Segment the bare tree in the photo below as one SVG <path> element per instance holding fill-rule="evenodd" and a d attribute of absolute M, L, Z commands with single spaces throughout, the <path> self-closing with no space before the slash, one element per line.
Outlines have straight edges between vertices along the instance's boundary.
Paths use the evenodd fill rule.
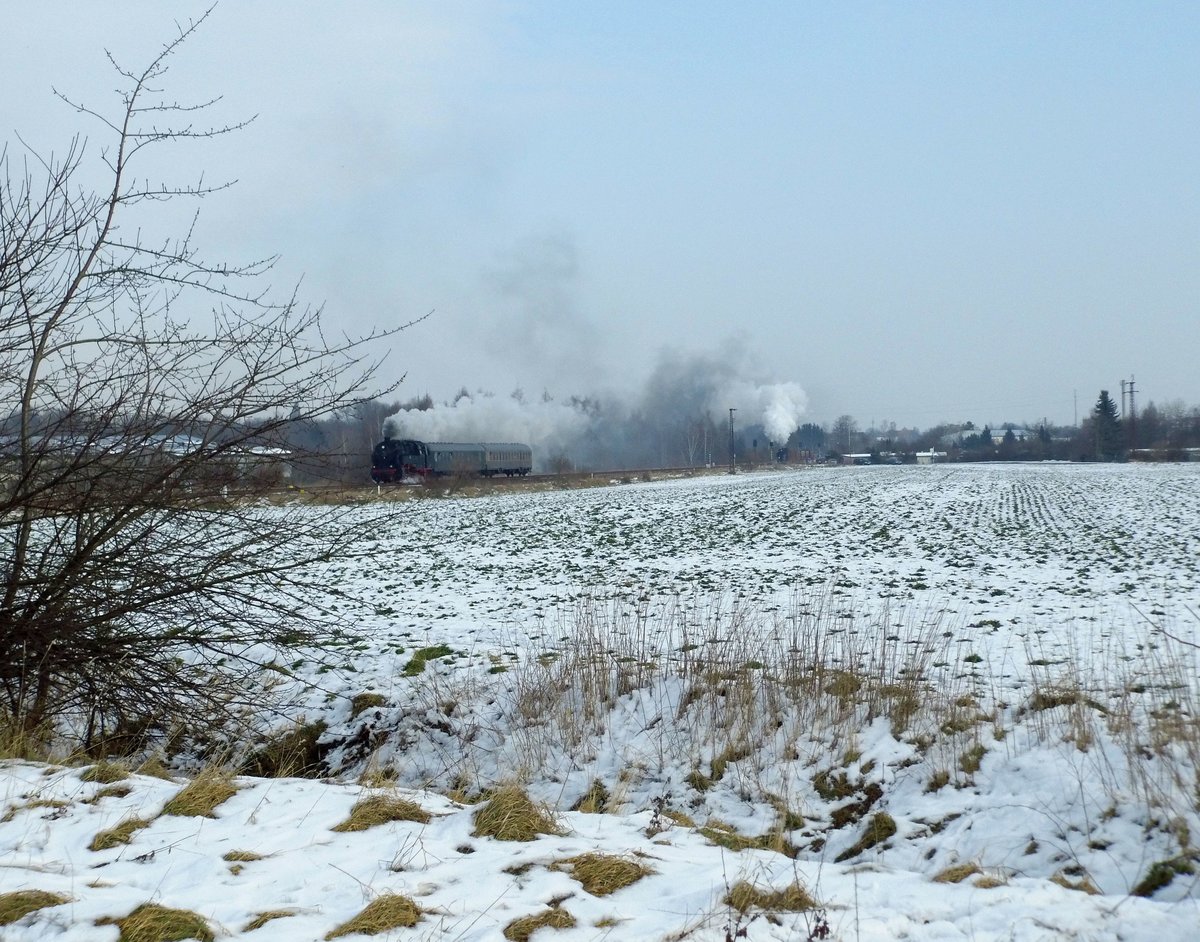
<path fill-rule="evenodd" d="M 0 152 L 0 390 L 3 401 L 0 478 L 0 713 L 29 731 L 50 723 L 72 726 L 89 743 L 123 727 L 209 708 L 226 709 L 253 689 L 247 682 L 278 647 L 325 643 L 340 630 L 334 623 L 296 615 L 302 599 L 312 594 L 311 564 L 352 550 L 355 535 L 340 512 L 299 505 L 276 508 L 249 505 L 238 487 L 284 456 L 296 427 L 321 420 L 395 388 L 376 389 L 376 367 L 390 330 L 354 338 L 326 336 L 321 330 L 321 312 L 290 297 L 272 301 L 259 282 L 272 260 L 236 265 L 207 259 L 193 243 L 193 227 L 155 239 L 153 207 L 208 197 L 225 185 L 150 182 L 143 162 L 156 148 L 232 133 L 240 124 L 203 124 L 214 101 L 186 104 L 165 97 L 159 86 L 172 59 L 206 16 L 183 27 L 143 71 L 130 71 L 109 57 L 124 87 L 114 114 L 58 96 L 78 113 L 98 121 L 106 144 L 97 151 L 77 136 L 61 156 Z"/>
<path fill-rule="evenodd" d="M 854 438 L 858 433 L 857 421 L 850 414 L 843 414 L 836 419 L 831 430 L 830 437 L 833 445 L 843 453 L 850 453 L 853 449 Z"/>

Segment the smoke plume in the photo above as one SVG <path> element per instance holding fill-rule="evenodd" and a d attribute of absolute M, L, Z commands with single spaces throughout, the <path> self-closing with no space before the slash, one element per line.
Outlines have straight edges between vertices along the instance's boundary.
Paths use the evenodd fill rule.
<path fill-rule="evenodd" d="M 690 466 L 728 461 L 728 410 L 733 407 L 740 436 L 739 453 L 745 453 L 744 439 L 783 445 L 800 424 L 808 399 L 797 382 L 768 380 L 757 374 L 744 345 L 732 342 L 718 354 L 662 353 L 640 390 L 621 396 L 610 393 L 571 394 L 564 397 L 543 396 L 528 400 L 520 390 L 508 396 L 480 392 L 459 396 L 455 401 L 425 409 L 404 408 L 388 419 L 388 433 L 392 436 L 430 441 L 521 441 L 533 446 L 537 470 L 568 465 L 581 469 L 609 469 Z"/>

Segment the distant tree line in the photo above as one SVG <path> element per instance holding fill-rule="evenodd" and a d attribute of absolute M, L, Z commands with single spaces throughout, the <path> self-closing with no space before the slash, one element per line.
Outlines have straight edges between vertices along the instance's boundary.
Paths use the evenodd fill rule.
<path fill-rule="evenodd" d="M 860 429 L 853 416 L 842 415 L 827 427 L 810 423 L 800 426 L 788 441 L 789 446 L 809 458 L 840 460 L 845 454 L 866 455 L 875 461 L 895 460 L 914 461 L 917 452 L 937 452 L 947 461 L 1058 461 L 1182 460 L 1188 457 L 1187 449 L 1200 448 L 1200 408 L 1176 400 L 1159 405 L 1152 401 L 1134 415 L 1123 417 L 1108 390 L 1102 390 L 1091 410 L 1079 425 L 1055 425 L 1042 421 L 978 427 L 971 421 L 941 423 L 924 430 L 897 429 L 893 422 L 882 428 Z"/>
<path fill-rule="evenodd" d="M 839 461 L 849 453 L 874 462 L 916 462 L 916 452 L 937 452 L 944 461 L 1043 461 L 1181 460 L 1187 456 L 1186 449 L 1200 447 L 1200 408 L 1176 400 L 1160 405 L 1150 402 L 1133 417 L 1122 417 L 1108 391 L 1102 391 L 1080 425 L 1058 425 L 1043 421 L 976 426 L 972 421 L 940 423 L 924 430 L 898 428 L 894 422 L 863 429 L 852 415 L 844 414 L 827 424 L 804 422 L 784 441 L 775 441 L 759 423 L 736 423 L 732 445 L 739 468 L 778 462 Z M 540 467 L 555 472 L 680 467 L 727 466 L 730 456 L 729 417 L 691 409 L 634 409 L 618 412 L 596 398 L 574 396 L 562 401 L 587 419 L 583 435 L 551 444 L 546 454 L 539 456 Z M 465 400 L 493 394 L 463 389 L 440 405 L 428 393 L 402 401 L 365 400 L 349 404 L 335 413 L 292 425 L 287 431 L 296 454 L 305 457 L 290 470 L 295 484 L 363 482 L 370 450 L 387 428 L 399 435 L 401 413 L 451 407 Z M 524 402 L 520 389 L 512 394 L 515 401 Z"/>
<path fill-rule="evenodd" d="M 759 423 L 736 423 L 732 444 L 739 468 L 776 462 L 841 461 L 843 455 L 854 454 L 875 462 L 915 462 L 917 452 L 935 451 L 946 461 L 1043 461 L 1182 460 L 1186 449 L 1200 447 L 1200 408 L 1175 400 L 1159 405 L 1151 401 L 1132 419 L 1120 416 L 1112 396 L 1104 390 L 1080 425 L 1058 425 L 1043 421 L 976 426 L 972 421 L 940 423 L 926 429 L 899 429 L 894 422 L 863 429 L 852 415 L 844 414 L 827 424 L 804 422 L 784 441 L 775 441 Z M 539 459 L 540 468 L 556 472 L 680 467 L 727 466 L 730 458 L 728 415 L 688 409 L 631 409 L 619 412 L 594 397 L 572 396 L 561 401 L 585 417 L 585 433 L 571 439 L 553 442 Z M 354 484 L 364 482 L 371 450 L 384 434 L 402 435 L 402 413 L 452 407 L 465 400 L 494 395 L 485 391 L 469 392 L 465 387 L 441 404 L 427 393 L 401 400 L 366 399 L 343 404 L 338 410 L 288 424 L 284 438 L 273 428 L 270 443 L 290 450 L 292 459 L 258 471 L 253 483 L 279 485 L 284 464 L 290 481 L 296 485 L 331 483 Z M 511 398 L 523 404 L 524 393 L 516 389 Z"/>

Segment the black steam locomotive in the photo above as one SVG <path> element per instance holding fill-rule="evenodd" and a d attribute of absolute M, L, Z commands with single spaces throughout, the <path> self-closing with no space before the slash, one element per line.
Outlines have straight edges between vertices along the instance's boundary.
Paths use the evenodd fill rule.
<path fill-rule="evenodd" d="M 402 480 L 461 474 L 476 474 L 484 477 L 526 475 L 532 470 L 532 450 L 528 445 L 517 443 L 448 443 L 386 438 L 373 448 L 371 478 L 375 483 L 394 483 Z"/>

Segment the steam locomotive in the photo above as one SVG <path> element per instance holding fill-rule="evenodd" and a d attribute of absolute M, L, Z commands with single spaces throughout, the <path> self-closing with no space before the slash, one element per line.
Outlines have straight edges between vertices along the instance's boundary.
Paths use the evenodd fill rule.
<path fill-rule="evenodd" d="M 532 450 L 528 445 L 517 443 L 448 443 L 386 438 L 373 448 L 371 478 L 375 483 L 395 483 L 405 479 L 464 474 L 475 474 L 487 477 L 503 474 L 510 477 L 514 475 L 525 476 L 532 470 Z"/>

